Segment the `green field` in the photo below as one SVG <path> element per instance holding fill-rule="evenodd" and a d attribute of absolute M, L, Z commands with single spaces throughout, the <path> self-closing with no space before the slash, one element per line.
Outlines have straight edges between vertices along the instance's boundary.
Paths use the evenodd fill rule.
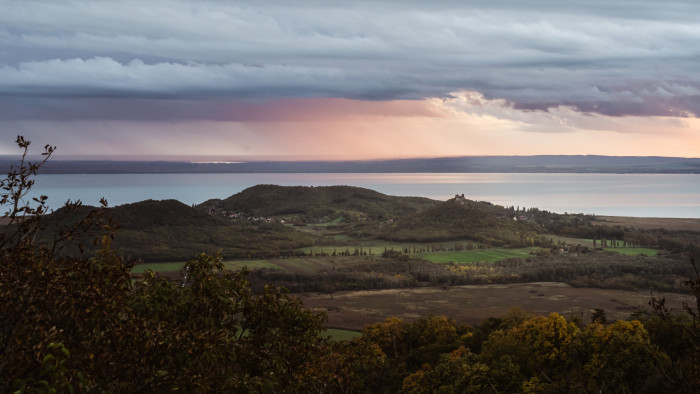
<path fill-rule="evenodd" d="M 235 271 L 239 271 L 245 267 L 249 270 L 264 268 L 277 269 L 283 269 L 279 266 L 266 260 L 233 260 L 231 261 L 224 261 L 224 267 L 228 270 Z"/>
<path fill-rule="evenodd" d="M 298 258 L 288 258 L 283 261 L 285 267 L 282 267 L 282 269 L 286 269 L 293 272 L 310 273 L 314 273 L 324 268 L 331 268 L 335 265 L 332 260 L 327 257 L 317 258 L 302 257 Z"/>
<path fill-rule="evenodd" d="M 224 261 L 224 267 L 231 271 L 238 271 L 245 267 L 250 270 L 263 268 L 314 273 L 322 269 L 331 269 L 360 261 L 352 257 L 336 257 L 331 260 L 327 257 L 299 257 L 295 258 L 268 260 L 236 260 Z M 416 256 L 438 264 L 454 263 L 493 262 L 504 260 L 510 258 L 528 258 L 531 252 L 535 251 L 539 248 L 528 248 L 506 249 L 494 248 L 496 249 L 485 249 L 424 253 L 417 253 Z M 131 272 L 137 274 L 143 273 L 147 268 L 157 272 L 169 272 L 181 270 L 186 262 L 169 262 L 167 263 L 148 263 L 136 265 Z M 660 250 L 645 248 L 606 248 L 603 250 L 615 252 L 626 255 L 639 255 L 656 256 Z M 370 249 L 377 259 L 386 246 L 390 249 L 399 250 L 406 248 L 412 249 L 414 245 L 393 244 L 389 245 L 374 246 Z M 316 247 L 313 251 L 318 252 L 322 249 L 327 252 L 332 253 L 334 247 Z M 346 247 L 335 247 L 337 252 L 346 251 Z M 361 250 L 369 252 L 369 247 L 365 246 Z M 352 253 L 356 247 L 349 247 L 348 250 Z"/>
<path fill-rule="evenodd" d="M 232 271 L 238 271 L 245 267 L 250 270 L 265 268 L 313 273 L 321 269 L 328 269 L 358 262 L 357 257 L 344 257 L 338 256 L 331 259 L 327 257 L 303 257 L 268 260 L 231 260 L 223 262 L 226 269 Z M 525 258 L 529 256 L 531 251 L 537 250 L 537 248 L 520 248 L 516 249 L 485 249 L 422 253 L 415 254 L 429 261 L 440 264 L 450 263 L 493 262 L 515 257 Z M 169 272 L 182 270 L 186 262 L 169 262 L 167 263 L 146 263 L 137 265 L 132 269 L 132 273 L 137 274 L 143 273 L 147 268 L 157 272 Z M 376 259 L 384 250 L 384 246 L 388 249 L 401 250 L 407 248 L 412 251 L 414 245 L 393 244 L 389 245 L 373 246 L 371 250 Z M 627 254 L 643 254 L 654 255 L 655 250 L 639 248 L 626 248 L 623 252 Z M 332 253 L 334 247 L 314 247 L 315 254 L 321 250 Z M 336 247 L 336 252 L 345 251 L 346 247 Z M 369 252 L 369 247 L 363 247 L 363 251 Z M 348 248 L 351 254 L 356 247 Z M 619 252 L 622 249 L 611 249 Z"/>
<path fill-rule="evenodd" d="M 353 240 L 353 238 L 348 235 L 344 234 L 335 234 L 337 235 L 333 235 L 333 240 L 336 241 L 341 242 L 345 242 Z"/>
<path fill-rule="evenodd" d="M 656 256 L 659 252 L 659 250 L 655 249 L 639 247 L 607 247 L 602 250 L 614 252 L 626 255 L 637 255 Z M 592 239 L 585 239 L 555 236 L 551 236 L 554 242 L 562 242 L 568 245 L 578 245 L 590 247 L 594 247 Z M 600 242 L 598 242 L 595 247 L 601 247 Z"/>
<path fill-rule="evenodd" d="M 341 223 L 344 219 L 345 218 L 341 215 L 330 221 L 319 223 L 310 224 L 311 226 L 318 227 L 327 227 L 331 225 L 336 225 Z"/>
<path fill-rule="evenodd" d="M 515 257 L 525 258 L 529 256 L 531 252 L 538 248 L 519 248 L 517 249 L 499 249 L 477 250 L 470 250 L 451 252 L 443 252 L 422 254 L 421 258 L 437 263 L 442 264 L 452 262 L 456 263 L 487 262 L 493 262 Z"/>
<path fill-rule="evenodd" d="M 608 251 L 615 252 L 626 255 L 637 255 L 656 256 L 660 251 L 656 249 L 645 248 L 639 247 L 631 247 L 629 248 L 605 248 L 602 250 Z"/>

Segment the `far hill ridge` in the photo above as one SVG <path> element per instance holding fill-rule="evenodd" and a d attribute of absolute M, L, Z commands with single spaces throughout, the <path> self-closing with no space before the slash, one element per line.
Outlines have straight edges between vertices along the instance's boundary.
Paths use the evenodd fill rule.
<path fill-rule="evenodd" d="M 400 197 L 390 196 L 368 189 L 349 186 L 325 186 L 317 187 L 262 185 L 256 185 L 223 200 L 209 200 L 197 206 L 204 210 L 233 213 L 240 212 L 253 216 L 300 217 L 318 221 L 323 219 L 332 220 L 342 215 L 347 220 L 371 219 L 382 220 L 406 216 L 435 205 L 437 201 L 420 197 Z"/>

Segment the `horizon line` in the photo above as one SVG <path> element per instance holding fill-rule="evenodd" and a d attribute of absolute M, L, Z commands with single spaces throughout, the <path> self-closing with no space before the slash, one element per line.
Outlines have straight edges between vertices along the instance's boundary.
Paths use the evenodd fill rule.
<path fill-rule="evenodd" d="M 544 154 L 522 155 L 464 155 L 430 156 L 386 157 L 374 158 L 354 158 L 350 157 L 344 158 L 315 155 L 201 155 L 191 154 L 187 155 L 171 154 L 158 154 L 154 155 L 140 154 L 136 155 L 122 154 L 109 154 L 105 155 L 91 154 L 55 154 L 50 161 L 57 162 L 77 161 L 150 162 L 165 162 L 199 164 L 241 164 L 255 162 L 379 162 L 411 160 L 427 160 L 473 158 L 518 158 L 547 157 L 596 157 L 619 158 L 658 158 L 681 159 L 700 159 L 700 157 L 649 155 L 612 155 L 590 154 Z M 18 159 L 19 155 L 5 154 L 0 154 L 0 160 L 11 160 Z M 36 160 L 41 155 L 28 155 L 29 160 Z"/>

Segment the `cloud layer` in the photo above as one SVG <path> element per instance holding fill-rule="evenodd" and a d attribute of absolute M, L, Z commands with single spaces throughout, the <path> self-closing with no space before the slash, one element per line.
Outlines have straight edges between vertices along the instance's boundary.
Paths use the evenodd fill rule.
<path fill-rule="evenodd" d="M 38 119 L 74 120 L 87 119 L 165 120 L 174 119 L 244 120 L 249 112 L 235 109 L 271 100 L 329 98 L 379 101 L 434 98 L 454 100 L 454 92 L 478 92 L 485 100 L 502 100 L 505 107 L 526 112 L 534 110 L 557 111 L 563 108 L 576 112 L 616 116 L 694 117 L 700 113 L 700 76 L 697 71 L 700 54 L 700 26 L 694 16 L 700 14 L 700 5 L 694 2 L 623 1 L 615 2 L 503 1 L 471 3 L 377 2 L 275 2 L 155 1 L 86 2 L 5 2 L 0 18 L 0 105 L 0 117 L 7 120 Z"/>

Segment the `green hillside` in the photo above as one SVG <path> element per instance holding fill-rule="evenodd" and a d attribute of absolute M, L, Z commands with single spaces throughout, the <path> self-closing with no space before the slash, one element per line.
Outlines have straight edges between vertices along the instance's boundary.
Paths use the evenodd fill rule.
<path fill-rule="evenodd" d="M 442 241 L 466 239 L 485 243 L 491 246 L 506 246 L 510 247 L 533 246 L 534 240 L 541 231 L 539 226 L 526 215 L 514 219 L 516 213 L 512 208 L 508 209 L 485 202 L 477 202 L 458 197 L 444 202 L 398 221 L 391 226 L 383 229 L 379 236 L 385 239 L 401 242 L 413 242 Z"/>
<path fill-rule="evenodd" d="M 211 216 L 199 210 L 177 201 L 178 200 L 148 200 L 107 208 L 105 212 L 106 216 L 114 219 L 121 227 L 130 229 L 147 228 L 163 226 L 182 226 L 186 225 L 193 226 L 224 225 L 227 223 L 222 220 Z M 56 210 L 49 218 L 49 222 L 75 221 L 84 218 L 89 212 L 97 208 L 90 206 L 82 206 L 74 210 L 63 208 Z"/>
<path fill-rule="evenodd" d="M 150 200 L 118 206 L 110 209 L 110 215 L 125 227 L 135 229 L 142 228 L 166 226 L 197 226 L 226 225 L 224 221 L 206 214 L 199 210 L 182 203 L 176 200 L 164 200 L 160 201 Z"/>
<path fill-rule="evenodd" d="M 422 198 L 389 196 L 372 190 L 346 186 L 315 187 L 259 185 L 245 190 L 224 200 L 211 200 L 193 208 L 174 200 L 156 201 L 151 200 L 105 209 L 105 217 L 111 217 L 120 227 L 113 245 L 119 253 L 149 262 L 186 260 L 203 252 L 213 252 L 221 249 L 226 259 L 272 258 L 306 254 L 309 246 L 333 246 L 342 250 L 344 246 L 383 245 L 388 241 L 394 243 L 424 243 L 459 241 L 452 246 L 456 252 L 464 249 L 499 247 L 507 248 L 552 247 L 553 236 L 565 236 L 595 240 L 602 247 L 661 247 L 670 250 L 682 250 L 698 234 L 592 225 L 594 217 L 583 215 L 561 215 L 532 208 L 523 210 L 470 200 L 461 195 L 443 202 Z M 48 241 L 67 223 L 78 223 L 93 207 L 82 207 L 70 213 L 62 209 L 46 219 L 51 224 L 42 238 Z M 84 244 L 90 249 L 90 240 L 85 239 Z"/>
<path fill-rule="evenodd" d="M 295 249 L 313 244 L 313 238 L 309 236 L 277 223 L 268 223 L 228 222 L 174 200 L 155 201 L 149 200 L 106 209 L 104 213 L 106 218 L 112 218 L 119 227 L 112 247 L 121 254 L 149 261 L 163 261 L 186 260 L 203 252 L 214 252 L 221 249 L 225 258 L 274 257 L 292 253 Z M 49 239 L 56 231 L 64 226 L 81 220 L 93 207 L 82 207 L 76 211 L 69 214 L 63 209 L 59 210 L 47 220 L 51 225 L 47 230 L 44 238 Z"/>
<path fill-rule="evenodd" d="M 372 190 L 356 187 L 344 186 L 311 187 L 295 186 L 257 185 L 223 200 L 210 200 L 198 205 L 199 209 L 231 213 L 241 212 L 252 216 L 297 218 L 301 220 L 330 221 L 342 216 L 344 221 L 371 220 L 384 220 L 407 216 L 437 204 L 434 200 L 416 197 L 401 197 L 389 196 Z"/>

